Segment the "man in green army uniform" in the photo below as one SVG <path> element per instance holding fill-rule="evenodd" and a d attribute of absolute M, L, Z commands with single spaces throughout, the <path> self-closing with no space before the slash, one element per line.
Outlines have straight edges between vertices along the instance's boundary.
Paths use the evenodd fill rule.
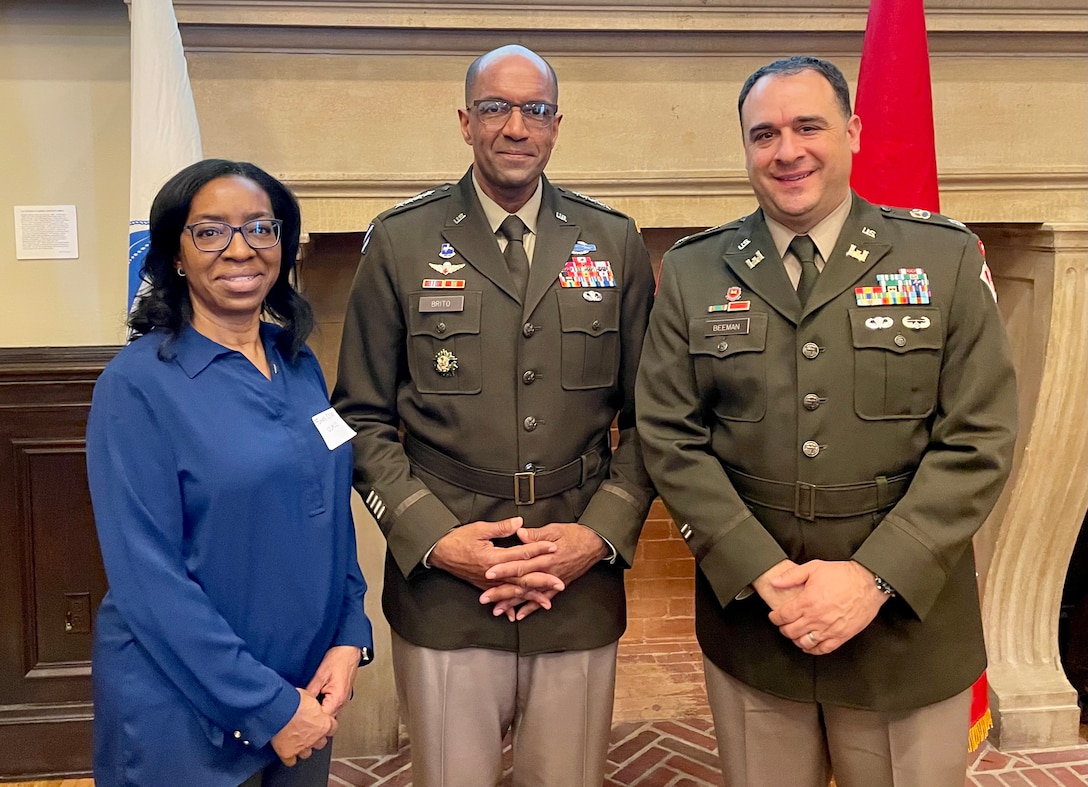
<path fill-rule="evenodd" d="M 490 787 L 501 777 L 503 734 L 512 729 L 514 784 L 601 787 L 608 744 L 614 687 L 616 644 L 627 623 L 623 579 L 654 493 L 643 465 L 634 426 L 633 384 L 655 285 L 647 251 L 633 220 L 591 199 L 553 186 L 542 176 L 560 127 L 555 72 L 537 54 L 509 45 L 475 60 L 466 76 L 466 108 L 459 111 L 462 136 L 473 147 L 474 165 L 458 184 L 436 187 L 378 216 L 367 233 L 346 317 L 334 405 L 355 430 L 355 485 L 388 541 L 383 607 L 393 630 L 393 663 L 412 746 L 415 787 Z M 620 443 L 610 448 L 610 424 L 618 414 Z"/>
<path fill-rule="evenodd" d="M 850 192 L 851 155 L 859 150 L 861 128 L 840 70 L 826 61 L 805 57 L 777 61 L 756 71 L 745 83 L 738 102 L 748 174 L 761 209 L 742 219 L 682 240 L 666 254 L 637 381 L 638 426 L 650 475 L 697 561 L 696 622 L 727 785 L 826 787 L 832 772 L 839 787 L 963 787 L 971 686 L 986 666 L 971 540 L 994 504 L 1010 471 L 1018 401 L 1007 344 L 980 242 L 964 225 L 925 211 L 876 207 Z"/>

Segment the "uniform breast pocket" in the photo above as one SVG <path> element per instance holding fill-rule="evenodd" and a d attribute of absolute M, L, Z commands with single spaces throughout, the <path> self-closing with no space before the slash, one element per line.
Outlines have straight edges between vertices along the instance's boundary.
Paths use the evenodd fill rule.
<path fill-rule="evenodd" d="M 460 292 L 454 295 L 423 291 L 410 294 L 408 319 L 409 337 L 408 360 L 413 382 L 422 394 L 478 394 L 482 387 L 481 316 L 481 292 Z"/>
<path fill-rule="evenodd" d="M 936 407 L 940 369 L 943 351 L 943 330 L 940 310 L 932 307 L 916 307 L 881 310 L 871 308 L 851 309 L 849 315 L 855 358 L 854 398 L 856 415 L 866 420 L 917 419 L 928 417 Z"/>
<path fill-rule="evenodd" d="M 765 416 L 767 405 L 766 365 L 765 356 L 768 323 L 766 314 L 752 314 L 742 317 L 702 317 L 691 320 L 689 324 L 689 354 L 692 360 L 699 389 L 715 414 L 723 420 L 758 422 Z"/>
<path fill-rule="evenodd" d="M 620 350 L 619 325 L 620 301 L 618 289 L 612 288 L 587 289 L 579 288 L 561 288 L 555 291 L 558 299 L 561 334 L 561 384 L 565 390 L 581 390 L 613 386 L 618 373 Z"/>

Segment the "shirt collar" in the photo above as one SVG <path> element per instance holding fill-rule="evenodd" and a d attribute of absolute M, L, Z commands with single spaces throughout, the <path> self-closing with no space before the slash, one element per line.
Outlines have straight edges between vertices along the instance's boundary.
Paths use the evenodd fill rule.
<path fill-rule="evenodd" d="M 849 192 L 845 200 L 827 216 L 815 225 L 807 234 L 813 241 L 821 257 L 825 262 L 829 259 L 849 215 L 852 202 L 853 194 Z M 797 233 L 770 217 L 765 215 L 767 226 L 780 257 L 784 257 L 791 242 Z"/>
<path fill-rule="evenodd" d="M 483 191 L 476 176 L 475 170 L 473 170 L 472 177 L 473 187 L 480 202 L 489 225 L 493 233 L 497 233 L 500 225 L 510 214 Z M 529 199 L 515 214 L 523 221 L 530 232 L 536 235 L 537 219 L 542 202 L 542 180 L 538 178 L 537 186 L 533 194 Z"/>
<path fill-rule="evenodd" d="M 202 372 L 218 357 L 236 352 L 206 337 L 187 324 L 180 331 L 174 340 L 172 348 L 179 366 L 190 378 L 194 378 Z M 276 339 L 283 329 L 275 324 L 262 321 L 259 328 L 261 337 L 270 361 L 272 361 Z M 309 352 L 305 347 L 302 352 Z"/>

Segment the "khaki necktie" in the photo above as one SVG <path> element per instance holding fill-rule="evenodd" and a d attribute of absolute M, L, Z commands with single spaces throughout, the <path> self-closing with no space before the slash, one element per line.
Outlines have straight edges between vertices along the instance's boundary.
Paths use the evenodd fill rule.
<path fill-rule="evenodd" d="M 507 241 L 507 246 L 504 253 L 504 258 L 512 276 L 517 294 L 520 300 L 524 298 L 529 272 L 529 263 L 523 242 L 523 236 L 527 228 L 523 221 L 515 215 L 510 215 L 500 225 L 499 232 Z"/>
<path fill-rule="evenodd" d="M 816 248 L 814 243 L 808 235 L 798 235 L 790 242 L 789 249 L 801 263 L 801 273 L 797 288 L 797 294 L 802 305 L 805 305 L 819 275 L 819 271 L 815 262 Z"/>

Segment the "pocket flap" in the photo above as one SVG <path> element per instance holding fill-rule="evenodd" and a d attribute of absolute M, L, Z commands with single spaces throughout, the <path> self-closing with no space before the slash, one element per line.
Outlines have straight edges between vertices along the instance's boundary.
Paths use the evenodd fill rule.
<path fill-rule="evenodd" d="M 849 309 L 849 315 L 854 349 L 880 349 L 899 354 L 922 349 L 934 350 L 943 347 L 943 331 L 940 309 L 932 307 L 901 307 L 882 309 L 869 307 Z"/>
<path fill-rule="evenodd" d="M 438 339 L 445 339 L 455 335 L 480 333 L 481 317 L 481 293 L 477 291 L 461 291 L 454 295 L 429 291 L 416 291 L 409 294 L 408 330 L 411 336 L 428 336 Z"/>
<path fill-rule="evenodd" d="M 760 352 L 765 351 L 768 321 L 765 312 L 740 316 L 728 316 L 716 315 L 692 319 L 689 324 L 689 353 L 695 355 L 709 355 L 722 358 L 745 352 Z"/>
<path fill-rule="evenodd" d="M 615 289 L 609 288 L 592 289 L 576 288 L 562 288 L 557 291 L 562 332 L 578 332 L 593 336 L 619 331 L 619 294 Z M 593 299 L 586 299 L 585 294 L 594 293 Z"/>

